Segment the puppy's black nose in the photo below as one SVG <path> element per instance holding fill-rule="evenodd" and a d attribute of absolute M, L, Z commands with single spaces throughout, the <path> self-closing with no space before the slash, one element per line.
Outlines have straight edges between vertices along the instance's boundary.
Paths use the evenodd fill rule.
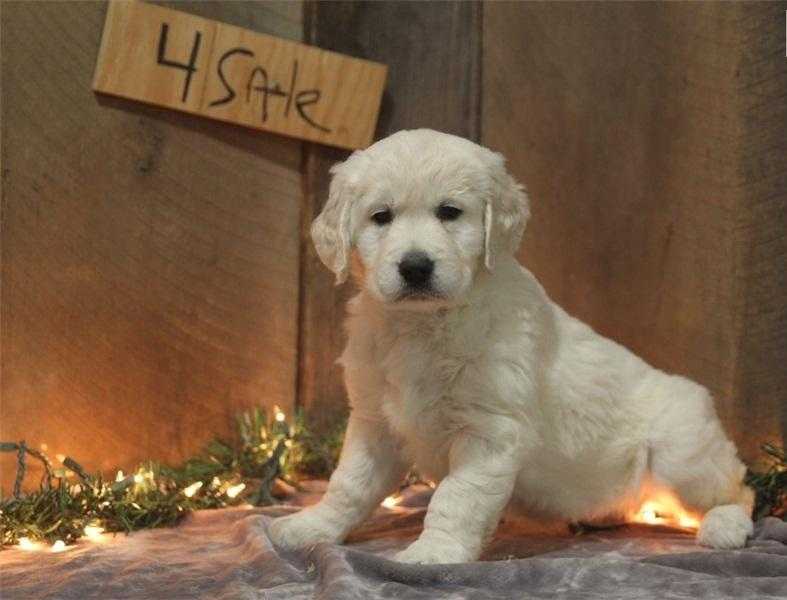
<path fill-rule="evenodd" d="M 434 261 L 425 253 L 421 251 L 412 251 L 405 254 L 399 264 L 398 270 L 405 282 L 412 287 L 424 287 L 429 281 L 434 269 Z"/>

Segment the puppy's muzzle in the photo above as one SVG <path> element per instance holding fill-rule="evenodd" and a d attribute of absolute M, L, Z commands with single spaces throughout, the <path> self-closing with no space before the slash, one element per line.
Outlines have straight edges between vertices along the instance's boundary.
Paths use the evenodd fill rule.
<path fill-rule="evenodd" d="M 419 251 L 410 251 L 404 255 L 398 266 L 398 270 L 408 289 L 414 291 L 428 291 L 432 285 L 430 285 L 435 266 L 434 262 L 425 252 Z"/>

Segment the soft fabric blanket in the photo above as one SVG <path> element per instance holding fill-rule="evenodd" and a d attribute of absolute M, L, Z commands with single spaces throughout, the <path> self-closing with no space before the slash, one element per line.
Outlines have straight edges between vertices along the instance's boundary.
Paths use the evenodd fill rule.
<path fill-rule="evenodd" d="M 426 495 L 418 494 L 391 510 L 382 508 L 342 546 L 320 544 L 307 552 L 292 554 L 279 553 L 267 539 L 266 528 L 274 516 L 298 509 L 290 505 L 262 509 L 240 508 L 193 513 L 177 528 L 142 531 L 130 535 L 106 536 L 99 542 L 85 541 L 61 553 L 6 550 L 0 553 L 0 597 L 4 599 L 167 599 L 207 598 L 220 600 L 307 599 L 463 599 L 668 599 L 787 599 L 787 523 L 770 517 L 757 524 L 756 535 L 745 549 L 737 551 L 713 551 L 697 547 L 692 535 L 659 527 L 631 526 L 576 536 L 525 533 L 518 524 L 503 522 L 483 561 L 459 565 L 404 565 L 389 559 L 417 536 L 422 525 Z M 295 501 L 304 504 L 314 500 L 300 496 Z"/>

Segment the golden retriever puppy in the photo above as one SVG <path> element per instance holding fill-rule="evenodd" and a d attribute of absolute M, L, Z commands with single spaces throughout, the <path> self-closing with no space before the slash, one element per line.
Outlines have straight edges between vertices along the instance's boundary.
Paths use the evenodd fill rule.
<path fill-rule="evenodd" d="M 509 504 L 532 515 L 570 520 L 588 520 L 622 512 L 642 498 L 643 487 L 652 483 L 671 488 L 686 505 L 706 514 L 698 531 L 699 543 L 719 548 L 742 547 L 751 533 L 751 491 L 743 485 L 744 468 L 720 424 L 708 391 L 696 382 L 655 369 L 615 342 L 603 337 L 553 303 L 531 273 L 518 264 L 515 254 L 529 215 L 528 199 L 522 187 L 507 173 L 502 156 L 459 137 L 423 129 L 396 133 L 334 167 L 328 202 L 312 226 L 312 236 L 321 259 L 342 283 L 351 271 L 361 290 L 348 306 L 349 343 L 341 358 L 352 409 L 341 458 L 320 503 L 272 523 L 269 532 L 275 544 L 294 549 L 322 541 L 339 542 L 373 511 L 414 463 L 419 472 L 439 483 L 429 505 L 422 535 L 396 558 L 409 563 L 449 563 L 476 560 Z"/>

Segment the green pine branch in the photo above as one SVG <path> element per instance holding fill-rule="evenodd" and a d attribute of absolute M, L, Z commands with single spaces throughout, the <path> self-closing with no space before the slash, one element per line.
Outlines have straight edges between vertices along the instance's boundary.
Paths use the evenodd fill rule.
<path fill-rule="evenodd" d="M 269 416 L 264 409 L 256 408 L 240 415 L 237 420 L 238 444 L 215 439 L 199 454 L 174 467 L 151 462 L 140 465 L 134 472 L 113 482 L 104 480 L 100 475 L 90 475 L 70 457 L 63 460 L 63 468 L 54 469 L 47 456 L 23 443 L 0 443 L 0 451 L 17 453 L 17 476 L 12 497 L 0 499 L 0 546 L 14 545 L 22 538 L 49 543 L 60 540 L 69 545 L 83 536 L 88 525 L 97 526 L 108 532 L 129 532 L 145 528 L 174 525 L 192 510 L 226 507 L 244 503 L 267 505 L 275 502 L 272 493 L 276 478 L 290 478 L 300 475 L 327 477 L 335 466 L 343 435 L 344 423 L 323 439 L 310 432 L 299 413 L 293 425 L 287 424 L 279 412 Z M 37 491 L 26 495 L 20 491 L 30 456 L 44 463 L 45 473 Z"/>

